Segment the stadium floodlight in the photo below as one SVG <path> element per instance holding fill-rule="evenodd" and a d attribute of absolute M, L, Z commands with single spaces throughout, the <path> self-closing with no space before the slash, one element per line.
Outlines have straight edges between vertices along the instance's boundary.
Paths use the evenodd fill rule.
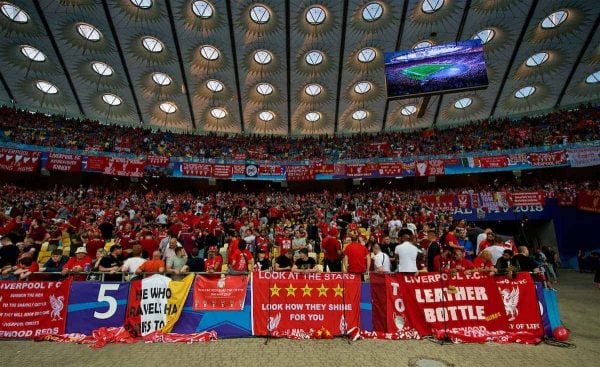
<path fill-rule="evenodd" d="M 542 29 L 550 29 L 554 28 L 558 26 L 567 20 L 568 16 L 568 12 L 564 10 L 559 10 L 552 13 L 546 17 L 541 21 L 540 25 Z"/>
<path fill-rule="evenodd" d="M 421 5 L 421 9 L 424 13 L 429 14 L 431 14 L 439 10 L 444 4 L 444 0 L 423 0 L 423 1 Z"/>
<path fill-rule="evenodd" d="M 153 3 L 153 1 L 151 0 L 130 0 L 135 6 L 141 9 L 148 9 L 152 7 Z"/>
<path fill-rule="evenodd" d="M 149 51 L 154 53 L 158 53 L 162 52 L 164 48 L 164 44 L 158 39 L 154 37 L 148 36 L 142 38 L 142 44 L 145 49 Z"/>
<path fill-rule="evenodd" d="M 42 62 L 46 60 L 47 59 L 45 54 L 38 49 L 32 46 L 28 45 L 22 45 L 20 50 L 22 54 L 30 60 L 37 62 Z"/>
<path fill-rule="evenodd" d="M 115 95 L 110 93 L 107 93 L 103 95 L 102 98 L 104 102 L 111 106 L 117 106 L 122 104 L 122 99 L 119 97 Z"/>
<path fill-rule="evenodd" d="M 383 8 L 381 4 L 377 2 L 371 2 L 364 7 L 362 13 L 362 17 L 365 21 L 372 22 L 380 18 L 383 14 Z"/>
<path fill-rule="evenodd" d="M 166 86 L 171 84 L 172 82 L 172 78 L 168 75 L 164 73 L 160 72 L 156 72 L 152 74 L 152 78 L 155 83 L 161 86 Z"/>
<path fill-rule="evenodd" d="M 314 84 L 310 84 L 305 87 L 305 93 L 310 96 L 316 96 L 320 94 L 322 90 L 322 88 L 319 84 L 313 83 Z"/>
<path fill-rule="evenodd" d="M 177 107 L 175 103 L 171 102 L 164 102 L 160 104 L 159 108 L 164 112 L 167 114 L 171 114 L 176 112 L 177 111 Z"/>
<path fill-rule="evenodd" d="M 263 24 L 268 22 L 270 18 L 270 13 L 268 9 L 264 6 L 260 5 L 255 5 L 257 6 L 253 6 L 250 10 L 250 17 L 252 21 L 258 24 Z"/>
<path fill-rule="evenodd" d="M 515 97 L 521 99 L 527 98 L 528 97 L 532 95 L 536 92 L 536 87 L 532 86 L 527 86 L 520 89 L 515 92 Z"/>
<path fill-rule="evenodd" d="M 221 119 L 225 117 L 227 115 L 227 111 L 224 108 L 218 107 L 211 109 L 210 113 L 213 117 L 217 119 Z"/>
<path fill-rule="evenodd" d="M 358 53 L 357 57 L 359 61 L 363 63 L 367 63 L 372 61 L 374 60 L 376 56 L 376 52 L 373 48 L 367 47 L 362 49 L 358 52 Z"/>
<path fill-rule="evenodd" d="M 255 51 L 253 58 L 258 64 L 265 65 L 271 62 L 272 60 L 272 55 L 269 51 L 261 49 L 262 50 L 259 50 Z"/>
<path fill-rule="evenodd" d="M 204 59 L 211 61 L 215 60 L 219 58 L 220 54 L 219 50 L 215 47 L 210 45 L 201 46 L 200 53 Z"/>
<path fill-rule="evenodd" d="M 219 92 L 223 90 L 224 88 L 224 84 L 221 82 L 215 79 L 211 79 L 206 82 L 206 84 L 207 88 L 212 91 L 215 92 Z"/>
<path fill-rule="evenodd" d="M 586 77 L 585 82 L 589 84 L 594 84 L 600 82 L 600 71 L 597 71 L 591 74 Z"/>
<path fill-rule="evenodd" d="M 353 111 L 352 118 L 355 120 L 360 121 L 364 120 L 368 116 L 368 112 L 364 110 L 358 110 L 354 112 Z"/>
<path fill-rule="evenodd" d="M 268 83 L 260 83 L 256 86 L 256 90 L 259 94 L 264 95 L 268 95 L 272 93 L 274 89 L 272 85 Z"/>
<path fill-rule="evenodd" d="M 29 22 L 29 15 L 19 7 L 13 4 L 9 3 L 3 3 L 0 7 L 0 9 L 4 16 L 5 16 L 12 21 L 16 23 L 21 23 L 21 24 Z"/>
<path fill-rule="evenodd" d="M 111 66 L 103 62 L 98 61 L 94 61 L 91 63 L 91 67 L 93 71 L 102 76 L 111 76 L 114 72 Z"/>
<path fill-rule="evenodd" d="M 412 105 L 406 105 L 408 106 L 404 106 L 401 110 L 401 114 L 405 116 L 409 116 L 414 114 L 417 110 L 416 106 Z"/>
<path fill-rule="evenodd" d="M 324 57 L 322 52 L 317 50 L 312 50 L 307 53 L 305 57 L 305 61 L 310 65 L 318 65 L 322 63 Z"/>
<path fill-rule="evenodd" d="M 526 61 L 526 66 L 531 67 L 537 67 L 546 62 L 549 58 L 549 54 L 546 52 L 539 52 L 529 57 Z"/>
<path fill-rule="evenodd" d="M 267 122 L 273 120 L 274 116 L 274 113 L 270 111 L 263 111 L 259 113 L 259 116 L 258 116 L 261 121 Z"/>
<path fill-rule="evenodd" d="M 206 1 L 197 0 L 199 1 L 194 1 L 192 4 L 192 10 L 195 15 L 201 18 L 206 19 L 210 18 L 213 15 L 214 11 L 212 5 Z"/>
<path fill-rule="evenodd" d="M 102 36 L 101 32 L 95 27 L 87 23 L 78 23 L 76 26 L 77 31 L 80 35 L 83 38 L 89 41 L 96 42 L 100 40 Z"/>
<path fill-rule="evenodd" d="M 312 25 L 317 25 L 321 24 L 325 21 L 326 17 L 326 13 L 324 9 L 322 7 L 318 6 L 313 6 L 308 9 L 305 16 L 307 22 Z"/>
<path fill-rule="evenodd" d="M 473 102 L 472 98 L 468 97 L 463 97 L 465 98 L 461 98 L 454 103 L 454 107 L 457 109 L 463 109 L 469 107 L 472 103 Z"/>
<path fill-rule="evenodd" d="M 58 92 L 58 88 L 53 84 L 47 81 L 43 80 L 38 80 L 36 83 L 36 88 L 46 94 L 57 94 Z"/>
<path fill-rule="evenodd" d="M 317 121 L 321 118 L 321 113 L 313 111 L 312 112 L 308 112 L 305 116 L 305 119 L 308 121 L 313 123 Z"/>
<path fill-rule="evenodd" d="M 364 94 L 370 91 L 372 87 L 372 85 L 370 82 L 366 81 L 362 81 L 355 84 L 354 89 L 355 93 L 360 94 Z"/>

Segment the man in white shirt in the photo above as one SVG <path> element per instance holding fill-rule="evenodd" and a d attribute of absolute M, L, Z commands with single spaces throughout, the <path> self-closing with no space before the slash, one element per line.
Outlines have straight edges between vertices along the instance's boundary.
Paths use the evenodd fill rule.
<path fill-rule="evenodd" d="M 398 272 L 406 274 L 416 274 L 418 271 L 416 260 L 417 262 L 417 257 L 422 251 L 414 245 L 411 241 L 413 236 L 411 231 L 407 229 L 402 229 L 399 234 L 400 240 L 403 242 L 394 249 L 395 257 L 398 263 Z"/>
<path fill-rule="evenodd" d="M 384 272 L 386 273 L 391 271 L 390 259 L 388 255 L 382 252 L 379 245 L 376 243 L 373 247 L 373 253 L 372 257 L 374 266 L 374 272 Z"/>
<path fill-rule="evenodd" d="M 142 250 L 140 245 L 135 245 L 132 249 L 131 256 L 127 259 L 126 259 L 121 268 L 121 271 L 127 273 L 131 274 L 135 274 L 136 271 L 140 265 L 147 260 L 141 257 Z"/>

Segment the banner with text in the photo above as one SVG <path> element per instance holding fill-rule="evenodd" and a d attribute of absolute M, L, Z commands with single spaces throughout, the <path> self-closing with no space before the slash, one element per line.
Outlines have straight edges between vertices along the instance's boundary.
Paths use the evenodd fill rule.
<path fill-rule="evenodd" d="M 183 306 L 194 279 L 194 274 L 187 275 L 182 281 L 176 281 L 162 275 L 156 274 L 150 277 L 137 281 L 131 282 L 125 324 L 132 334 L 144 336 L 156 331 L 170 332 L 176 322 L 181 314 Z"/>
<path fill-rule="evenodd" d="M 46 169 L 50 170 L 66 172 L 81 172 L 82 156 L 73 154 L 65 154 L 49 152 L 47 161 L 46 165 Z"/>
<path fill-rule="evenodd" d="M 32 281 L 28 282 L 0 281 L 0 338 L 25 338 L 29 339 L 36 338 L 49 334 L 61 334 L 65 333 L 65 327 L 71 280 L 60 282 Z"/>
<path fill-rule="evenodd" d="M 0 170 L 15 172 L 28 173 L 36 172 L 38 170 L 40 163 L 40 159 L 41 153 L 36 151 L 31 151 L 7 148 L 0 148 Z"/>
<path fill-rule="evenodd" d="M 129 291 L 129 283 L 86 281 L 88 282 L 72 282 L 71 291 L 68 307 L 66 333 L 81 333 L 87 335 L 91 335 L 93 331 L 102 327 L 119 327 L 123 325 L 126 311 Z"/>
<path fill-rule="evenodd" d="M 544 329 L 538 305 L 535 284 L 529 273 L 521 272 L 513 280 L 506 277 L 501 277 L 497 279 L 497 285 L 503 301 L 509 325 L 509 330 L 518 332 L 525 331 L 533 334 L 538 337 L 542 337 L 544 333 Z"/>
<path fill-rule="evenodd" d="M 600 190 L 581 190 L 578 194 L 578 204 L 577 208 L 580 210 L 585 211 L 596 213 L 600 213 Z"/>
<path fill-rule="evenodd" d="M 194 300 L 193 307 L 194 311 L 219 310 L 242 310 L 243 308 L 249 278 L 245 275 L 233 276 L 235 275 L 228 275 L 218 278 L 208 276 L 198 275 L 194 281 L 193 290 Z"/>
<path fill-rule="evenodd" d="M 341 335 L 351 328 L 360 326 L 360 277 L 353 274 L 329 273 L 317 273 L 303 274 L 284 272 L 255 272 L 252 278 L 252 306 L 253 335 L 296 338 L 302 339 L 315 337 L 315 333 L 319 331 L 333 335 Z"/>

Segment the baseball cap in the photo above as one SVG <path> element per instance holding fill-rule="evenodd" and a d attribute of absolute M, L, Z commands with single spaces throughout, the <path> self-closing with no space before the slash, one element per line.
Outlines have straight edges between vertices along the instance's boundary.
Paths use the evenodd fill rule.
<path fill-rule="evenodd" d="M 85 247 L 78 247 L 75 253 L 75 254 L 82 253 L 87 254 L 87 251 Z"/>

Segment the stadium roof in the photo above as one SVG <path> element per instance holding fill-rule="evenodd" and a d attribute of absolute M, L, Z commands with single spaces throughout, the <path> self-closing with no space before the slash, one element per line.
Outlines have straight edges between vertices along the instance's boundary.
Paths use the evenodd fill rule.
<path fill-rule="evenodd" d="M 600 52 L 598 27 L 600 8 L 596 1 L 584 0 L 343 0 L 226 0 L 0 0 L 0 27 L 4 36 L 0 39 L 0 100 L 26 109 L 119 123 L 208 132 L 234 132 L 303 135 L 407 130 L 435 125 L 440 127 L 488 117 L 532 113 L 600 98 Z M 423 98 L 387 101 L 383 68 L 383 52 L 467 39 L 479 36 L 484 42 L 490 82 L 488 89 L 431 97 L 422 117 L 417 117 Z"/>

